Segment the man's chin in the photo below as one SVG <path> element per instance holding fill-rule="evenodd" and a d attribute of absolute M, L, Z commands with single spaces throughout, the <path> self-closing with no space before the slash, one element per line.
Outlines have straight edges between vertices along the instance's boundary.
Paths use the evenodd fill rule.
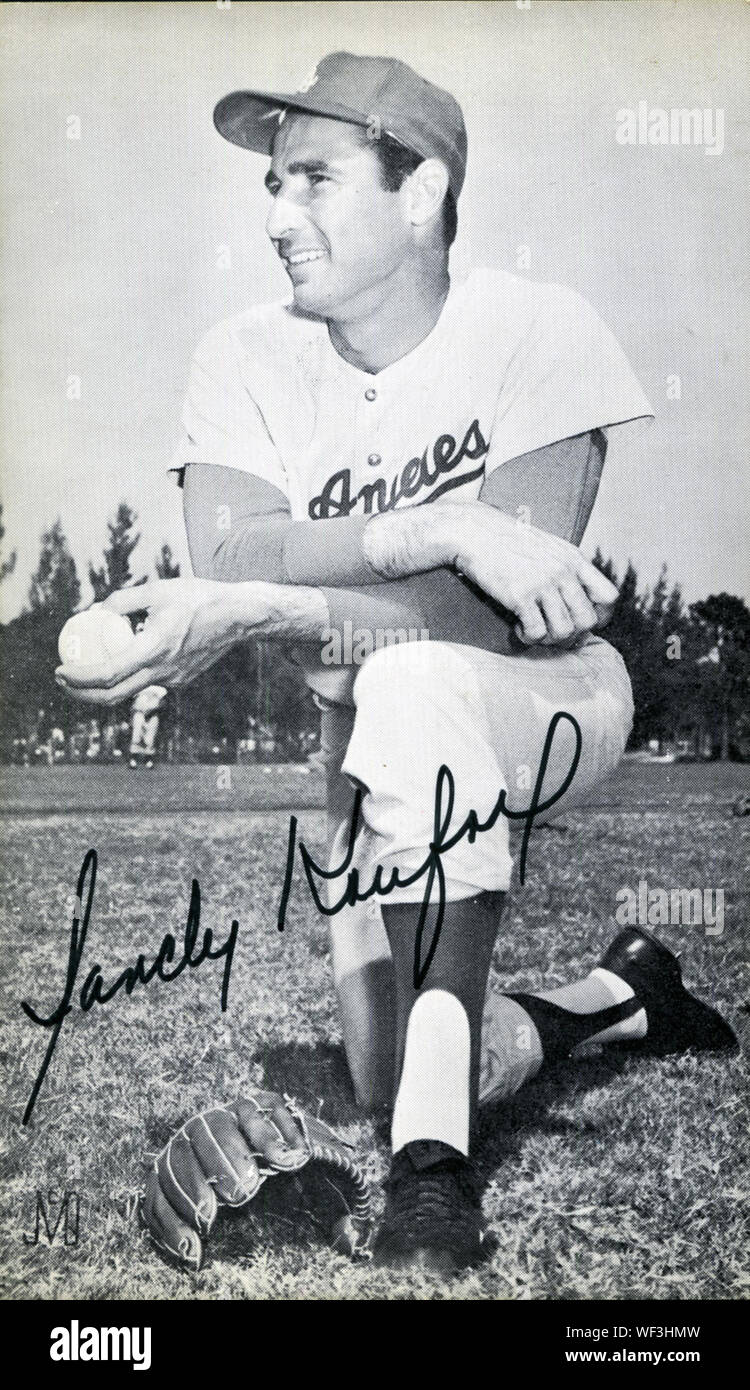
<path fill-rule="evenodd" d="M 301 312 L 312 316 L 325 317 L 330 313 L 331 307 L 329 296 L 325 295 L 321 290 L 308 283 L 300 283 L 293 286 L 293 306 Z"/>

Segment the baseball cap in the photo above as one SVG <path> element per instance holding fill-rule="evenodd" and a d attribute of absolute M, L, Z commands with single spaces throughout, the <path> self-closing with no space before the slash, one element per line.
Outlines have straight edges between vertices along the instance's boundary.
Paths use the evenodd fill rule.
<path fill-rule="evenodd" d="M 231 142 L 255 152 L 269 154 L 282 116 L 289 109 L 353 123 L 371 130 L 374 141 L 382 133 L 391 136 L 423 158 L 436 157 L 444 162 L 449 172 L 449 184 L 456 201 L 463 185 L 467 158 L 467 137 L 461 109 L 453 96 L 419 76 L 412 68 L 397 59 L 336 52 L 321 59 L 312 78 L 295 93 L 259 91 L 236 91 L 223 98 L 214 109 L 214 124 L 221 135 Z"/>

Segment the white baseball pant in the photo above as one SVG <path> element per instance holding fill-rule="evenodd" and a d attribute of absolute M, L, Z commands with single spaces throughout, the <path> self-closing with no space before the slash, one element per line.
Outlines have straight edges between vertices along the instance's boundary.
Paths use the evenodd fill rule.
<path fill-rule="evenodd" d="M 547 814 L 551 819 L 578 804 L 619 763 L 633 722 L 631 685 L 621 656 L 603 639 L 590 634 L 574 651 L 536 647 L 513 658 L 454 643 L 412 642 L 385 647 L 368 657 L 354 680 L 353 705 L 334 704 L 316 696 L 322 712 L 322 755 L 327 777 L 329 868 L 342 861 L 349 835 L 354 782 L 366 788 L 354 861 L 365 888 L 380 865 L 384 883 L 396 867 L 402 879 L 423 864 L 434 836 L 436 778 L 442 764 L 449 766 L 456 784 L 451 830 L 458 830 L 472 809 L 483 823 L 505 788 L 509 809 L 524 811 L 529 805 L 550 723 L 559 710 L 573 716 L 581 729 L 581 754 L 571 787 Z M 342 1013 L 346 1049 L 359 1098 L 367 1104 L 370 1061 L 377 1026 L 360 981 L 391 956 L 378 901 L 374 898 L 329 918 L 333 972 Z M 501 813 L 492 828 L 462 840 L 442 855 L 446 901 L 509 888 L 513 866 L 508 819 Z M 563 719 L 555 731 L 542 790 L 543 799 L 554 795 L 570 770 L 575 740 L 572 724 Z M 425 889 L 424 876 L 410 886 L 396 887 L 387 900 L 395 903 L 422 902 Z M 332 882 L 329 902 L 341 896 L 344 880 Z M 534 832 L 529 844 L 528 873 L 534 872 Z"/>

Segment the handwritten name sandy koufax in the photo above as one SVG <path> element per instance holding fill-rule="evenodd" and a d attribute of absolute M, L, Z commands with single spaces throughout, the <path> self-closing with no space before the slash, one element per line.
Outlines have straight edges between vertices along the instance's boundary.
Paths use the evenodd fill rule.
<path fill-rule="evenodd" d="M 490 830 L 501 816 L 523 823 L 519 863 L 520 882 L 524 882 L 528 845 L 535 820 L 560 800 L 570 786 L 581 758 L 582 730 L 572 715 L 558 710 L 550 721 L 529 808 L 515 812 L 506 807 L 506 791 L 503 787 L 489 816 L 482 822 L 472 808 L 460 827 L 452 828 L 456 784 L 448 765 L 442 764 L 436 777 L 433 839 L 423 863 L 406 878 L 393 869 L 386 883 L 379 865 L 371 882 L 361 886 L 359 871 L 351 866 L 358 829 L 362 792 L 357 793 L 353 806 L 348 843 L 342 863 L 332 869 L 318 864 L 297 834 L 297 817 L 290 816 L 285 872 L 277 921 L 278 930 L 283 931 L 297 852 L 313 899 L 320 912 L 331 917 L 346 907 L 374 896 L 385 897 L 398 887 L 424 880 L 424 893 L 415 943 L 414 986 L 420 987 L 427 975 L 439 940 L 445 908 L 445 876 L 441 857 L 465 837 L 472 844 L 478 835 Z M 152 963 L 147 966 L 145 954 L 139 954 L 134 965 L 126 967 L 107 988 L 99 961 L 91 965 L 77 996 L 81 1013 L 109 1003 L 121 991 L 130 996 L 137 985 L 146 986 L 155 978 L 170 984 L 187 969 L 196 969 L 206 960 L 224 960 L 220 998 L 222 1011 L 226 1011 L 232 967 L 239 934 L 239 921 L 232 920 L 227 940 L 215 947 L 211 928 L 205 928 L 198 947 L 201 907 L 200 884 L 193 878 L 181 952 L 176 961 L 177 938 L 167 931 Z M 71 1012 L 88 934 L 95 892 L 98 858 L 95 848 L 85 853 L 77 881 L 76 900 L 71 927 L 65 983 L 59 1003 L 47 1016 L 23 1000 L 20 1007 L 33 1024 L 50 1031 L 49 1042 L 22 1118 L 28 1125 L 66 1019 Z M 542 801 L 542 790 L 557 727 L 563 721 L 569 721 L 576 736 L 570 766 L 558 790 Z M 316 877 L 328 883 L 346 879 L 340 900 L 330 905 L 322 899 L 315 882 Z M 428 943 L 424 941 L 430 904 L 434 907 Z"/>

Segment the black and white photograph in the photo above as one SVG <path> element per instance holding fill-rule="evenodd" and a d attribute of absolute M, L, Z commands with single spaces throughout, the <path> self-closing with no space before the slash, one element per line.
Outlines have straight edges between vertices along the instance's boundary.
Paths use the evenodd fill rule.
<path fill-rule="evenodd" d="M 92 1361 L 161 1372 L 175 1362 L 157 1328 L 160 1305 L 183 1305 L 201 1342 L 224 1305 L 256 1302 L 495 1302 L 508 1332 L 519 1304 L 534 1304 L 550 1364 L 717 1365 L 707 1317 L 748 1297 L 746 1040 L 750 717 L 747 92 L 750 10 L 747 0 L 175 0 L 6 3 L 0 13 L 0 873 L 2 877 L 2 1299 L 44 1311 L 38 1363 L 50 1376 Z"/>

